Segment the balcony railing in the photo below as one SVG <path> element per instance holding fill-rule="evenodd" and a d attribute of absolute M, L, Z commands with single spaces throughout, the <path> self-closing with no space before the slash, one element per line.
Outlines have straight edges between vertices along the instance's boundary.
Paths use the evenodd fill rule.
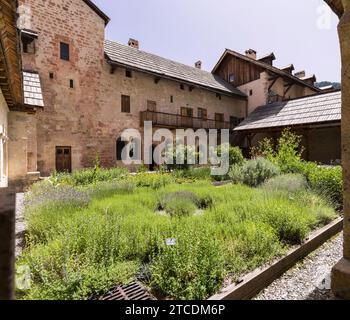
<path fill-rule="evenodd" d="M 169 128 L 181 128 L 204 129 L 229 129 L 233 130 L 235 127 L 235 125 L 229 122 L 212 120 L 213 119 L 205 119 L 174 114 L 157 112 L 149 111 L 142 111 L 141 114 L 141 126 L 143 126 L 145 121 L 152 121 L 153 126 Z"/>

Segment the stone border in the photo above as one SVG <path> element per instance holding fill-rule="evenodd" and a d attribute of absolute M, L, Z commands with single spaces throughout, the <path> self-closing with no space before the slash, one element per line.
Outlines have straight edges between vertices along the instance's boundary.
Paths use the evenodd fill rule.
<path fill-rule="evenodd" d="M 319 230 L 313 232 L 305 242 L 305 243 L 298 247 L 291 249 L 287 255 L 264 268 L 259 268 L 252 272 L 246 275 L 241 283 L 232 285 L 222 290 L 217 294 L 208 299 L 216 301 L 221 300 L 248 300 L 254 297 L 273 282 L 281 276 L 298 262 L 314 251 L 335 235 L 342 231 L 343 227 L 343 218 L 338 218 L 330 224 Z"/>

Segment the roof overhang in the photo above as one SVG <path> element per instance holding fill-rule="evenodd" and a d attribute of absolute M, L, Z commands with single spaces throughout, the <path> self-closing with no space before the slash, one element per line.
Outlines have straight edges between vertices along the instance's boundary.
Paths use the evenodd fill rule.
<path fill-rule="evenodd" d="M 23 105 L 23 96 L 21 72 L 21 60 L 19 46 L 19 38 L 18 31 L 16 27 L 16 10 L 17 8 L 15 0 L 2 0 L 0 8 L 0 87 L 10 110 L 13 108 Z"/>
<path fill-rule="evenodd" d="M 157 77 L 161 78 L 178 82 L 182 84 L 186 84 L 190 86 L 199 88 L 226 96 L 233 97 L 233 96 L 239 99 L 245 100 L 249 99 L 248 98 L 246 94 L 242 92 L 242 94 L 237 94 L 233 92 L 231 93 L 227 91 L 216 89 L 207 86 L 196 84 L 198 83 L 191 82 L 178 78 L 169 76 L 162 73 L 153 72 L 125 64 L 117 62 L 109 58 L 107 54 L 105 54 L 108 63 L 112 66 L 120 67 L 140 72 L 148 74 Z"/>
<path fill-rule="evenodd" d="M 342 0 L 324 0 L 338 16 L 339 18 L 343 15 L 344 11 L 344 6 L 343 8 Z"/>
<path fill-rule="evenodd" d="M 273 132 L 277 132 L 282 131 L 287 128 L 291 128 L 295 130 L 312 129 L 320 129 L 336 127 L 340 127 L 341 125 L 341 120 L 337 120 L 335 121 L 319 122 L 294 125 L 277 126 L 271 127 L 265 127 L 253 129 L 243 129 L 235 128 L 234 131 L 237 132 L 248 133 L 246 134 L 252 133 Z"/>

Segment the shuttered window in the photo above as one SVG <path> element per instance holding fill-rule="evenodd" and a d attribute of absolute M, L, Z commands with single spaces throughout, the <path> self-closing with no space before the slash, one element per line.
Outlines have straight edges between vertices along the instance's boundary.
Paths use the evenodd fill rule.
<path fill-rule="evenodd" d="M 121 112 L 124 113 L 130 113 L 130 96 L 122 95 L 121 100 Z"/>

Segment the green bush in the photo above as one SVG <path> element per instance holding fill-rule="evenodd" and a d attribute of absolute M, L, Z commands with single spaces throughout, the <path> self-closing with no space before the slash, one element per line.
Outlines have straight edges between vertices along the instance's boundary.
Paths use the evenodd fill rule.
<path fill-rule="evenodd" d="M 191 168 L 183 170 L 173 170 L 172 175 L 176 181 L 176 182 L 180 183 L 187 182 L 191 182 L 201 180 L 211 180 L 211 168 L 209 167 L 201 167 L 197 168 Z"/>
<path fill-rule="evenodd" d="M 220 146 L 219 145 L 216 151 L 218 156 L 222 156 L 221 155 L 223 151 L 228 152 L 229 156 L 229 164 L 230 166 L 237 165 L 242 165 L 244 161 L 244 158 L 241 149 L 238 147 L 234 147 L 227 144 L 224 144 Z"/>
<path fill-rule="evenodd" d="M 195 206 L 194 202 L 187 198 L 174 198 L 166 203 L 165 206 L 165 211 L 173 217 L 180 217 L 189 216 L 192 214 L 194 214 L 197 209 L 196 204 Z"/>
<path fill-rule="evenodd" d="M 136 174 L 133 178 L 138 188 L 139 187 L 149 187 L 153 189 L 159 189 L 171 183 L 173 183 L 174 179 L 170 174 L 164 173 L 151 173 L 153 174 L 145 173 Z"/>
<path fill-rule="evenodd" d="M 318 167 L 308 173 L 308 179 L 310 183 L 311 187 L 314 191 L 330 200 L 334 205 L 337 209 L 341 209 L 343 204 L 343 184 L 342 167 Z"/>
<path fill-rule="evenodd" d="M 104 169 L 96 167 L 92 169 L 86 169 L 74 171 L 72 174 L 64 173 L 54 173 L 50 178 L 53 184 L 66 184 L 76 186 L 86 186 L 95 183 L 100 182 L 104 182 L 116 180 L 120 180 L 128 175 L 128 171 L 124 168 L 120 168 Z"/>
<path fill-rule="evenodd" d="M 272 191 L 281 191 L 294 192 L 306 190 L 308 188 L 308 184 L 306 179 L 303 175 L 299 174 L 286 174 L 284 175 L 278 176 L 271 179 L 266 182 L 262 187 L 267 190 Z"/>
<path fill-rule="evenodd" d="M 236 184 L 243 183 L 244 179 L 243 168 L 244 167 L 239 165 L 235 165 L 231 167 L 229 173 L 229 177 L 232 182 Z"/>
<path fill-rule="evenodd" d="M 279 169 L 272 163 L 268 160 L 264 158 L 257 158 L 248 161 L 244 164 L 242 170 L 243 178 L 243 182 L 247 185 L 252 187 L 256 187 L 266 182 L 267 180 L 276 176 L 279 174 Z"/>
<path fill-rule="evenodd" d="M 99 182 L 93 185 L 88 186 L 87 189 L 87 193 L 92 197 L 96 198 L 100 198 L 109 197 L 115 195 L 129 194 L 134 192 L 136 187 L 135 182 L 130 179 L 126 180 L 119 181 L 103 182 Z"/>
<path fill-rule="evenodd" d="M 226 240 L 225 248 L 226 246 L 225 254 L 227 266 L 230 272 L 237 274 L 253 270 L 260 265 L 264 264 L 283 252 L 283 248 L 273 228 L 265 223 L 257 221 L 244 221 L 242 222 L 234 223 L 228 231 L 230 235 Z M 235 235 L 232 238 L 231 234 Z"/>
<path fill-rule="evenodd" d="M 185 300 L 202 300 L 215 293 L 222 286 L 226 271 L 224 265 L 222 250 L 215 238 L 211 234 L 204 230 L 197 229 L 195 233 L 192 227 L 183 226 L 182 230 L 177 231 L 176 246 L 168 246 L 163 242 L 159 254 L 155 255 L 153 261 L 151 269 L 152 275 L 151 288 L 161 296 Z"/>

